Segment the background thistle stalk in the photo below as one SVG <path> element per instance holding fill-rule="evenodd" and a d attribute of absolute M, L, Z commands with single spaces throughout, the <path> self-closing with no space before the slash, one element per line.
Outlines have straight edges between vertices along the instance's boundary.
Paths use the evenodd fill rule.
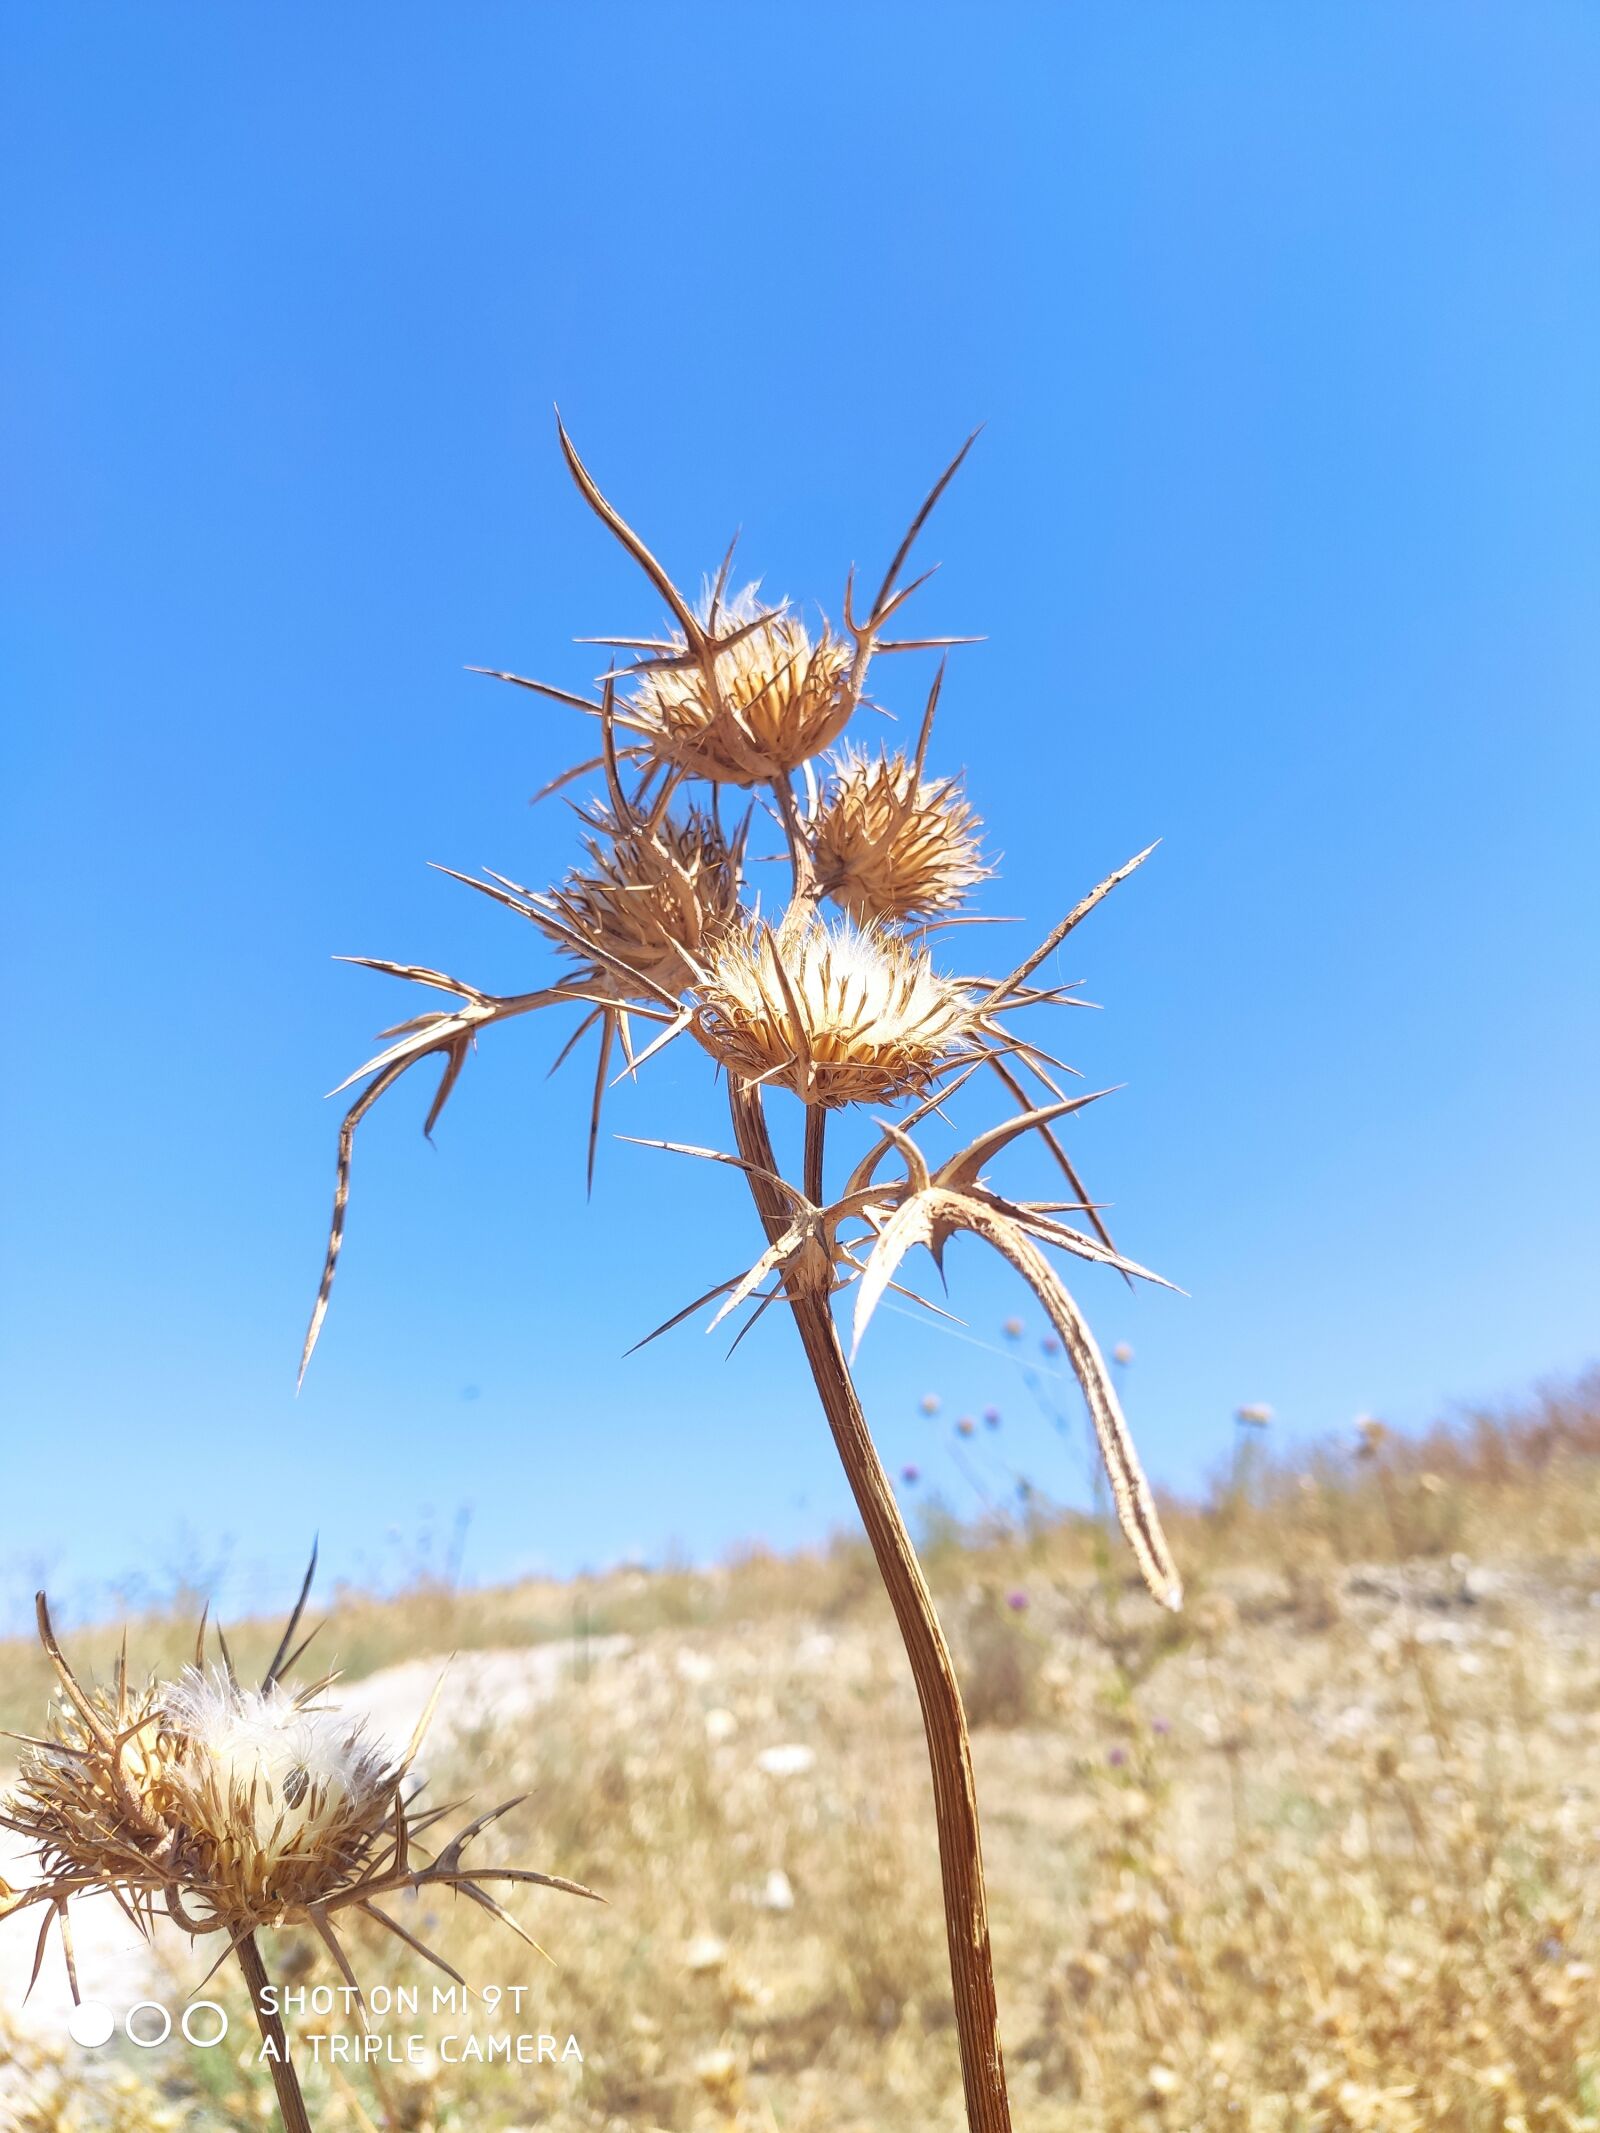
<path fill-rule="evenodd" d="M 437 971 L 375 961 L 368 966 L 455 998 L 455 1007 L 399 1022 L 366 1068 L 341 1130 L 334 1216 L 301 1372 L 321 1332 L 342 1241 L 354 1134 L 370 1106 L 420 1059 L 439 1056 L 443 1070 L 425 1125 L 431 1131 L 481 1028 L 550 1005 L 584 1011 L 560 1056 L 598 1025 L 589 1164 L 616 1043 L 631 1076 L 678 1037 L 692 1036 L 727 1076 L 735 1150 L 645 1144 L 743 1172 L 765 1240 L 757 1259 L 675 1313 L 656 1333 L 715 1303 L 713 1323 L 748 1304 L 755 1322 L 776 1300 L 787 1302 L 898 1623 L 917 1690 L 932 1772 L 949 1956 L 969 2125 L 974 2133 L 1003 2133 L 1009 2124 L 970 1746 L 954 1666 L 921 1569 L 858 1399 L 834 1314 L 835 1295 L 854 1288 L 853 1340 L 858 1344 L 881 1300 L 918 1247 L 938 1261 L 959 1232 L 992 1246 L 1039 1297 L 1082 1387 L 1124 1533 L 1154 1597 L 1176 1608 L 1182 1588 L 1093 1333 L 1047 1254 L 1064 1253 L 1136 1278 L 1157 1279 L 1116 1249 L 1057 1129 L 1105 1091 L 1068 1098 L 1054 1076 L 1069 1071 L 1029 1033 L 1032 1010 L 1073 1001 L 1074 986 L 1036 983 L 1039 968 L 1148 852 L 1110 874 L 1015 968 L 1000 979 L 939 970 L 928 941 L 983 878 L 976 816 L 956 779 L 924 776 L 943 669 L 929 692 L 914 752 L 875 762 L 846 745 L 825 788 L 815 765 L 864 708 L 876 659 L 972 640 L 890 636 L 889 627 L 924 578 L 901 583 L 914 543 L 973 440 L 934 483 L 864 611 L 849 575 L 836 628 L 807 629 L 784 603 L 763 604 L 754 588 L 729 598 L 732 547 L 695 605 L 598 488 L 559 422 L 560 443 L 579 491 L 670 610 L 666 635 L 594 638 L 614 655 L 591 698 L 497 669 L 479 669 L 595 718 L 601 746 L 545 789 L 598 772 L 606 796 L 582 809 L 585 860 L 550 892 L 521 889 L 499 874 L 459 879 L 527 920 L 568 966 L 548 990 L 499 999 Z M 1005 1094 L 1005 1115 L 952 1154 L 930 1148 L 950 1098 L 979 1077 Z M 990 1184 L 989 1163 L 1022 1140 L 1047 1152 L 1069 1196 L 1021 1201 Z M 766 1123 L 766 1091 L 800 1103 L 805 1125 L 800 1183 L 783 1176 Z M 748 895 L 749 856 L 787 861 L 788 908 L 769 919 Z M 861 1114 L 847 1182 L 829 1199 L 828 1134 Z M 737 831 L 725 832 L 720 812 L 725 788 L 756 795 Z M 747 847 L 764 823 L 778 849 L 751 855 Z M 668 810 L 689 789 L 688 813 Z"/>

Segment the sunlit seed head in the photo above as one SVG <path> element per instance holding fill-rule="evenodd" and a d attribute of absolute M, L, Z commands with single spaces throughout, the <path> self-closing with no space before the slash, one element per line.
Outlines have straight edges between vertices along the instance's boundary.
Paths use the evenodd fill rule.
<path fill-rule="evenodd" d="M 888 931 L 823 920 L 810 912 L 791 912 L 777 928 L 749 923 L 726 939 L 699 994 L 696 1031 L 706 1048 L 741 1079 L 788 1088 L 805 1103 L 829 1107 L 865 1102 L 888 1102 L 924 1089 L 934 1072 L 969 1048 L 975 1033 L 975 1009 L 965 993 L 936 974 L 925 951 Z"/>
<path fill-rule="evenodd" d="M 153 1682 L 131 1691 L 121 1707 L 115 1694 L 100 1686 L 89 1692 L 90 1707 L 121 1742 L 114 1759 L 118 1779 L 141 1803 L 156 1797 L 172 1762 L 171 1740 L 164 1723 L 161 1687 Z M 92 1765 L 103 1756 L 109 1771 L 112 1760 L 69 1699 L 62 1695 L 52 1703 L 48 1732 L 60 1748 L 39 1748 L 34 1752 L 58 1765 L 74 1758 Z"/>
<path fill-rule="evenodd" d="M 205 1674 L 191 1667 L 164 1695 L 166 1717 L 192 1767 L 203 1764 L 222 1783 L 264 1779 L 277 1788 L 293 1772 L 313 1780 L 313 1790 L 326 1794 L 332 1812 L 342 1803 L 360 1803 L 366 1794 L 385 1791 L 392 1764 L 384 1748 L 366 1739 L 362 1721 L 324 1706 L 304 1703 L 278 1685 L 262 1689 L 243 1689 L 217 1668 Z"/>
<path fill-rule="evenodd" d="M 160 1826 L 173 1762 L 173 1743 L 165 1726 L 159 1689 L 152 1683 L 120 1700 L 102 1687 L 86 1692 L 86 1703 L 103 1730 L 96 1730 L 66 1696 L 52 1702 L 45 1740 L 25 1744 L 18 1759 L 18 1785 L 10 1804 L 14 1826 L 40 1848 L 42 1856 L 69 1871 L 109 1883 L 142 1852 Z"/>
<path fill-rule="evenodd" d="M 463 1867 L 461 1848 L 506 1812 L 513 1801 L 472 1821 L 442 1850 L 413 1842 L 445 1809 L 411 1820 L 402 1787 L 427 1720 L 425 1716 L 405 1757 L 395 1758 L 354 1719 L 318 1703 L 316 1687 L 293 1694 L 280 1685 L 280 1663 L 303 1613 L 309 1574 L 263 1687 L 241 1687 L 231 1667 L 206 1673 L 199 1659 L 176 1681 L 133 1688 L 120 1658 L 108 1688 L 80 1682 L 57 1642 L 45 1594 L 36 1602 L 40 1637 L 59 1684 L 44 1740 L 24 1740 L 17 1782 L 0 1797 L 0 1822 L 37 1856 L 37 1876 L 20 1890 L 0 1880 L 0 1919 L 32 1907 L 42 1911 L 35 1976 L 52 1928 L 58 1929 L 75 2000 L 78 1996 L 69 1921 L 76 1897 L 106 1891 L 146 1934 L 163 1915 L 187 1935 L 225 1934 L 224 1958 L 259 1927 L 313 1923 L 346 1979 L 353 1976 L 332 1921 L 347 1910 L 372 1911 L 371 1898 L 430 1888 L 462 1892 L 503 1918 L 507 1915 L 479 1885 L 482 1878 L 544 1881 L 582 1895 L 579 1885 L 519 1870 Z M 426 1961 L 444 1963 L 410 1932 L 403 1936 Z"/>
<path fill-rule="evenodd" d="M 205 1854 L 210 1877 L 228 1904 L 246 1915 L 269 1913 L 274 1905 L 308 1902 L 338 1887 L 359 1861 L 373 1833 L 389 1812 L 400 1768 L 384 1747 L 368 1738 L 358 1718 L 294 1698 L 279 1686 L 244 1690 L 221 1672 L 190 1669 L 166 1693 L 164 1710 L 176 1744 L 175 1804 L 182 1821 Z"/>
<path fill-rule="evenodd" d="M 632 971 L 668 993 L 682 992 L 704 965 L 739 911 L 739 869 L 735 856 L 708 816 L 692 810 L 686 819 L 620 827 L 605 813 L 588 817 L 597 834 L 586 839 L 589 863 L 573 870 L 551 898 L 574 938 L 562 945 L 579 963 L 581 980 L 590 991 L 621 1000 L 638 997 L 641 989 L 628 983 Z"/>
<path fill-rule="evenodd" d="M 976 816 L 953 781 L 927 782 L 903 753 L 870 756 L 853 748 L 841 752 L 810 830 L 814 861 L 822 890 L 858 921 L 899 920 L 930 916 L 956 908 L 987 871 L 980 858 Z"/>
<path fill-rule="evenodd" d="M 780 609 L 763 609 L 753 586 L 719 608 L 712 624 L 709 599 L 701 611 L 719 639 L 742 629 L 746 632 L 712 656 L 710 676 L 677 635 L 685 663 L 659 668 L 640 679 L 628 699 L 627 721 L 631 734 L 658 758 L 687 775 L 744 786 L 781 778 L 835 742 L 855 707 L 849 683 L 852 648 L 825 629 L 815 642 L 801 620 Z"/>

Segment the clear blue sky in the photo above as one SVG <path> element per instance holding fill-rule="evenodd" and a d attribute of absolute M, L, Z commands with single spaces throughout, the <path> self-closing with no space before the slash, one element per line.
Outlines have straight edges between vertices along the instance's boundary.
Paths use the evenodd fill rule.
<path fill-rule="evenodd" d="M 45 1564 L 65 1590 L 235 1541 L 235 1593 L 289 1572 L 313 1526 L 336 1574 L 394 1560 L 390 1538 L 475 1506 L 467 1567 L 479 1575 L 822 1532 L 849 1509 L 789 1335 L 773 1316 L 730 1363 L 694 1328 L 627 1360 L 629 1340 L 751 1252 L 737 1181 L 613 1145 L 584 1204 L 582 1073 L 544 1081 L 557 1033 L 524 1023 L 484 1046 L 429 1149 L 416 1085 L 370 1125 L 330 1332 L 298 1403 L 293 1366 L 320 1258 L 336 1115 L 321 1097 L 409 1001 L 333 952 L 414 957 L 510 990 L 544 968 L 519 923 L 426 871 L 429 859 L 546 879 L 565 863 L 569 818 L 525 801 L 585 737 L 564 713 L 463 673 L 472 661 L 584 680 L 574 633 L 654 625 L 657 607 L 571 495 L 553 446 L 551 404 L 681 578 L 696 580 L 737 524 L 769 590 L 835 603 L 848 562 L 879 563 L 924 483 L 976 420 L 989 426 L 937 523 L 924 625 L 989 633 L 952 668 L 941 732 L 1005 858 L 993 905 L 1041 928 L 1111 865 L 1159 834 L 1161 853 L 1077 939 L 1069 967 L 1108 1010 L 1063 1028 L 1089 1075 L 1130 1085 L 1077 1128 L 1076 1147 L 1127 1248 L 1186 1286 L 1187 1301 L 1090 1278 L 1080 1291 L 1104 1338 L 1136 1345 L 1128 1400 L 1156 1473 L 1188 1484 L 1220 1456 L 1237 1402 L 1266 1399 L 1295 1431 L 1507 1393 L 1594 1355 L 1600 626 L 1600 17 L 1591 5 L 638 6 L 41 5 L 6 11 L 4 440 L 7 936 L 4 1597 Z M 1013 1458 L 1065 1493 L 1076 1471 L 1000 1355 L 885 1317 L 862 1374 L 888 1452 L 962 1496 L 917 1399 L 1004 1407 Z M 683 1048 L 611 1112 L 624 1131 L 717 1133 L 704 1067 Z M 1020 1298 L 971 1251 L 953 1255 L 958 1305 L 986 1344 Z"/>

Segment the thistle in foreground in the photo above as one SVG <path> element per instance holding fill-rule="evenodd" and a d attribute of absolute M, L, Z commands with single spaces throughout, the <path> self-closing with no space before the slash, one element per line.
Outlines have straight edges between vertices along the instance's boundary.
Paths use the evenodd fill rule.
<path fill-rule="evenodd" d="M 547 792 L 597 773 L 604 792 L 581 810 L 586 856 L 564 883 L 540 893 L 495 875 L 456 877 L 531 922 L 565 966 L 542 990 L 497 997 L 432 969 L 357 959 L 449 1000 L 383 1033 L 391 1042 L 342 1086 L 360 1085 L 341 1126 L 333 1224 L 300 1370 L 321 1333 L 344 1234 L 355 1134 L 368 1109 L 415 1063 L 437 1056 L 442 1075 L 425 1124 L 430 1132 L 481 1029 L 548 1006 L 583 1010 L 560 1056 L 599 1024 L 589 1168 L 617 1038 L 633 1074 L 660 1048 L 690 1036 L 726 1075 L 734 1150 L 646 1144 L 742 1172 L 766 1238 L 760 1255 L 656 1329 L 661 1334 L 699 1308 L 789 1307 L 908 1649 L 932 1759 L 949 1949 L 969 2124 L 978 2133 L 1009 2128 L 969 1745 L 954 1667 L 921 1570 L 861 1409 L 835 1319 L 834 1296 L 852 1287 L 855 1342 L 917 1247 L 941 1264 L 947 1242 L 963 1232 L 998 1250 L 1042 1302 L 1085 1393 L 1126 1537 L 1155 1598 L 1176 1608 L 1182 1591 L 1105 1362 L 1050 1254 L 1059 1253 L 1155 1280 L 1116 1249 L 1057 1129 L 1105 1091 L 1068 1098 L 1055 1076 L 1067 1070 L 1026 1031 L 1035 1009 L 1077 1002 L 1073 985 L 1037 985 L 1034 975 L 1147 851 L 1110 874 L 1010 973 L 996 980 L 941 969 L 928 942 L 933 930 L 971 919 L 966 900 L 985 877 L 976 817 L 956 778 L 930 779 L 925 766 L 944 667 L 932 682 L 913 751 L 873 755 L 846 738 L 878 658 L 972 641 L 891 637 L 888 627 L 921 582 L 901 583 L 915 540 L 973 440 L 933 486 L 864 612 L 852 572 L 841 600 L 842 627 L 807 628 L 783 603 L 764 604 L 755 589 L 727 598 L 732 549 L 695 606 L 598 488 L 558 422 L 561 447 L 581 495 L 647 577 L 670 616 L 664 636 L 598 638 L 613 654 L 591 698 L 498 669 L 476 669 L 592 716 L 600 750 L 554 780 Z M 1004 1095 L 1005 1116 L 954 1153 L 933 1151 L 947 1099 L 981 1075 Z M 1051 1200 L 1013 1198 L 989 1182 L 989 1165 L 1022 1140 L 1042 1148 L 1062 1180 Z M 799 1102 L 804 1129 L 800 1178 L 782 1173 L 767 1126 L 767 1093 Z M 787 908 L 768 918 L 749 893 L 748 862 L 765 856 L 787 862 Z M 832 1120 L 855 1133 L 851 1170 L 830 1196 L 828 1132 Z M 736 832 L 722 827 L 724 787 L 755 796 Z M 773 851 L 749 850 L 764 825 Z"/>
<path fill-rule="evenodd" d="M 176 1682 L 130 1683 L 125 1642 L 110 1688 L 83 1685 L 69 1665 L 55 1635 L 45 1594 L 36 1596 L 39 1635 L 59 1682 L 46 1737 L 24 1740 L 16 1789 L 0 1806 L 0 1825 L 22 1837 L 37 1853 L 42 1878 L 21 1891 L 0 1883 L 0 1915 L 43 1909 L 29 1989 L 42 1968 L 52 1925 L 59 1931 L 73 1999 L 79 1998 L 69 1911 L 74 1898 L 107 1893 L 145 1935 L 163 1914 L 191 1937 L 226 1937 L 210 1975 L 233 1955 L 246 1979 L 287 2133 L 308 2133 L 304 2099 L 255 1936 L 259 1929 L 302 1925 L 316 1932 L 364 2012 L 359 1986 L 335 1921 L 353 1913 L 382 1928 L 461 1985 L 460 1973 L 378 1904 L 426 1888 L 447 1888 L 485 1909 L 537 1948 L 485 1883 L 531 1884 L 591 1897 L 581 1885 L 523 1868 L 463 1865 L 465 1846 L 519 1803 L 508 1800 L 460 1830 L 436 1852 L 433 1834 L 452 1808 L 415 1809 L 419 1787 L 410 1774 L 433 1708 L 425 1710 L 402 1756 L 324 1700 L 332 1675 L 291 1691 L 284 1679 L 306 1646 L 292 1649 L 316 1564 L 314 1556 L 298 1601 L 260 1686 L 242 1685 L 220 1636 L 221 1662 L 207 1665 L 202 1624 L 193 1662 Z"/>

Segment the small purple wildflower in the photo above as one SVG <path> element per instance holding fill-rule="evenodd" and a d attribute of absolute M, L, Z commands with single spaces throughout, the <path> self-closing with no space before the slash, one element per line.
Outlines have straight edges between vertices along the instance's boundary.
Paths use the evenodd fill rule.
<path fill-rule="evenodd" d="M 1026 1592 L 1018 1589 L 1010 1592 L 1007 1597 L 1007 1606 L 1011 1611 L 1019 1613 L 1026 1611 L 1029 1605 L 1029 1600 Z"/>

